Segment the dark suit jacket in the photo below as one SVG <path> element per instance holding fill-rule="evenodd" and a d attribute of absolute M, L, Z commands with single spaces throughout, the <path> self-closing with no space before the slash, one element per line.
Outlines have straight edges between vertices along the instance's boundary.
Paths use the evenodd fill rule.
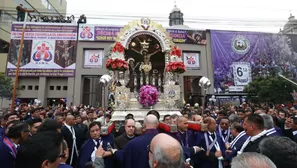
<path fill-rule="evenodd" d="M 69 150 L 69 157 L 66 163 L 69 164 L 70 162 L 71 155 L 72 151 L 73 141 L 73 136 L 69 129 L 65 126 L 64 125 L 61 129 L 61 132 L 64 138 L 64 139 L 67 143 Z M 70 164 L 74 167 L 76 167 L 76 165 L 78 157 L 76 154 L 76 152 L 74 151 L 72 164 Z M 78 147 L 78 134 L 79 134 L 75 128 L 74 126 L 73 129 L 74 129 L 77 140 L 76 139 L 76 144 Z M 80 149 L 78 148 L 77 148 L 78 150 Z"/>
<path fill-rule="evenodd" d="M 297 143 L 297 136 L 294 136 L 293 133 L 292 129 L 283 129 L 282 131 L 284 136 L 288 137 L 289 138 L 295 142 Z"/>
<path fill-rule="evenodd" d="M 249 143 L 245 148 L 243 152 L 255 152 L 259 153 L 259 144 L 263 139 L 267 137 L 266 135 L 265 135 L 261 137 L 252 142 L 249 142 Z"/>
<path fill-rule="evenodd" d="M 76 135 L 78 148 L 79 150 L 81 147 L 88 138 L 89 137 L 88 128 L 85 124 L 77 124 L 73 126 L 77 133 Z"/>

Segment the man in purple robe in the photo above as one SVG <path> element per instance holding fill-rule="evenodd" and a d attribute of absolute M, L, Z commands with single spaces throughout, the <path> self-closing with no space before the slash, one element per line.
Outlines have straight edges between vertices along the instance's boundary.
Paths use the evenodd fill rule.
<path fill-rule="evenodd" d="M 176 123 L 177 121 L 177 126 L 178 132 L 174 135 L 172 135 L 175 139 L 179 141 L 184 151 L 185 156 L 186 160 L 188 158 L 190 158 L 190 156 L 198 152 L 198 148 L 196 152 L 196 148 L 194 147 L 196 140 L 196 132 L 192 131 L 193 130 L 188 130 L 188 120 L 186 117 L 180 116 L 179 118 L 178 116 Z"/>
<path fill-rule="evenodd" d="M 262 117 L 264 121 L 264 127 L 266 131 L 266 135 L 269 136 L 280 136 L 279 131 L 278 133 L 274 126 L 274 124 L 273 117 L 269 115 L 265 114 L 260 114 Z"/>
<path fill-rule="evenodd" d="M 109 147 L 113 147 L 113 143 L 114 139 L 112 134 L 110 134 L 106 136 L 100 136 L 101 132 L 101 123 L 99 122 L 92 122 L 89 126 L 90 139 L 87 140 L 83 145 L 80 151 L 79 160 L 79 164 L 78 168 L 92 167 L 94 161 L 96 157 L 95 154 L 101 143 L 103 149 L 107 151 Z M 113 166 L 112 161 L 113 163 L 113 158 L 105 158 L 104 160 L 105 168 L 112 168 Z"/>
<path fill-rule="evenodd" d="M 238 151 L 240 150 L 243 144 L 246 140 L 248 137 L 245 132 L 243 127 L 242 127 L 240 123 L 235 123 L 231 125 L 231 132 L 234 138 L 229 145 L 229 143 L 226 143 L 226 157 L 224 158 L 225 166 L 226 167 L 230 167 L 230 165 L 232 158 L 236 156 Z"/>
<path fill-rule="evenodd" d="M 145 131 L 143 135 L 137 137 L 132 140 L 125 146 L 123 150 L 120 150 L 115 153 L 117 159 L 123 162 L 122 168 L 150 168 L 148 160 L 149 160 L 149 154 L 147 150 L 147 148 L 151 142 L 151 141 L 158 133 L 158 129 L 157 131 L 158 125 L 158 120 L 156 116 L 151 114 L 150 114 L 145 117 L 144 122 Z"/>
<path fill-rule="evenodd" d="M 223 142 L 226 143 L 231 142 L 231 137 L 230 122 L 228 118 L 229 117 L 222 117 L 218 126 L 217 127 L 216 131 L 218 135 L 222 138 Z"/>
<path fill-rule="evenodd" d="M 196 141 L 196 145 L 204 149 L 204 150 L 199 151 L 192 159 L 194 166 L 194 167 L 207 168 L 216 168 L 223 165 L 222 164 L 223 158 L 225 154 L 225 145 L 223 141 L 220 136 L 216 133 L 216 120 L 211 117 L 207 117 L 204 121 L 208 126 L 208 131 L 206 132 L 197 132 Z"/>
<path fill-rule="evenodd" d="M 29 128 L 28 124 L 20 121 L 15 121 L 10 127 L 6 136 L 0 139 L 0 162 L 1 166 L 0 167 L 7 168 L 14 168 L 15 166 L 15 162 L 18 150 L 19 145 L 27 139 L 29 135 Z"/>

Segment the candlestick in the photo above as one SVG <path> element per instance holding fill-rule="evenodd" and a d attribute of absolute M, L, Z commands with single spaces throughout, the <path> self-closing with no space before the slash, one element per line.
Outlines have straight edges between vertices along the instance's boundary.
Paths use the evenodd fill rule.
<path fill-rule="evenodd" d="M 143 73 L 141 71 L 140 76 L 140 88 L 143 84 Z"/>

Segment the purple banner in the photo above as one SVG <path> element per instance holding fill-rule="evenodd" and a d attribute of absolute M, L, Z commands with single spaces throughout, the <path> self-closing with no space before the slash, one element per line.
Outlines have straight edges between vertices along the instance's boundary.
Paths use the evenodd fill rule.
<path fill-rule="evenodd" d="M 297 63 L 296 59 L 297 53 L 297 36 L 295 35 L 267 34 L 269 33 L 249 32 L 223 31 L 211 31 L 212 50 L 212 54 L 214 69 L 214 85 L 216 92 L 238 91 L 243 89 L 245 85 L 257 76 L 266 76 L 272 73 L 285 73 L 291 78 L 297 78 Z"/>
<path fill-rule="evenodd" d="M 21 61 L 20 62 L 20 67 L 19 76 L 39 76 L 62 77 L 70 77 L 75 76 L 76 52 L 77 26 L 72 24 L 39 23 L 30 23 L 26 25 Z M 7 69 L 7 76 L 15 76 L 18 60 L 19 53 L 21 46 L 20 46 L 22 31 L 22 24 L 17 23 L 13 23 L 12 26 L 10 48 L 8 56 Z"/>
<path fill-rule="evenodd" d="M 30 24 L 26 24 L 26 32 L 57 32 L 62 33 L 60 32 L 67 33 L 75 33 L 77 32 L 77 28 L 76 25 L 68 24 L 64 24 L 46 23 L 42 23 L 34 24 L 28 23 Z M 21 33 L 23 26 L 23 24 L 14 23 L 13 25 L 12 23 L 11 31 L 20 31 Z"/>
<path fill-rule="evenodd" d="M 69 69 L 70 70 L 64 69 L 20 69 L 19 74 L 19 76 L 36 77 L 36 76 L 41 77 L 64 77 L 75 76 L 75 70 Z M 16 74 L 16 69 L 12 69 L 8 68 L 6 74 L 7 72 L 7 76 L 15 76 Z"/>
<path fill-rule="evenodd" d="M 84 41 L 88 40 L 93 41 L 100 41 L 113 42 L 117 36 L 117 35 L 120 31 L 122 27 L 103 26 L 85 25 L 84 25 L 79 28 L 79 40 Z M 167 31 L 170 35 L 171 36 L 174 43 L 181 43 L 196 44 L 205 45 L 206 43 L 206 31 L 195 30 L 185 29 L 167 29 Z"/>

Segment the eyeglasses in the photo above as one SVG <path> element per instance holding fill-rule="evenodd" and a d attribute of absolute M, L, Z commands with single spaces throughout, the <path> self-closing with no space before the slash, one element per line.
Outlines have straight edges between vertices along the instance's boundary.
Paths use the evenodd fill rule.
<path fill-rule="evenodd" d="M 153 154 L 153 153 L 150 149 L 150 143 L 147 147 L 147 151 Z"/>

